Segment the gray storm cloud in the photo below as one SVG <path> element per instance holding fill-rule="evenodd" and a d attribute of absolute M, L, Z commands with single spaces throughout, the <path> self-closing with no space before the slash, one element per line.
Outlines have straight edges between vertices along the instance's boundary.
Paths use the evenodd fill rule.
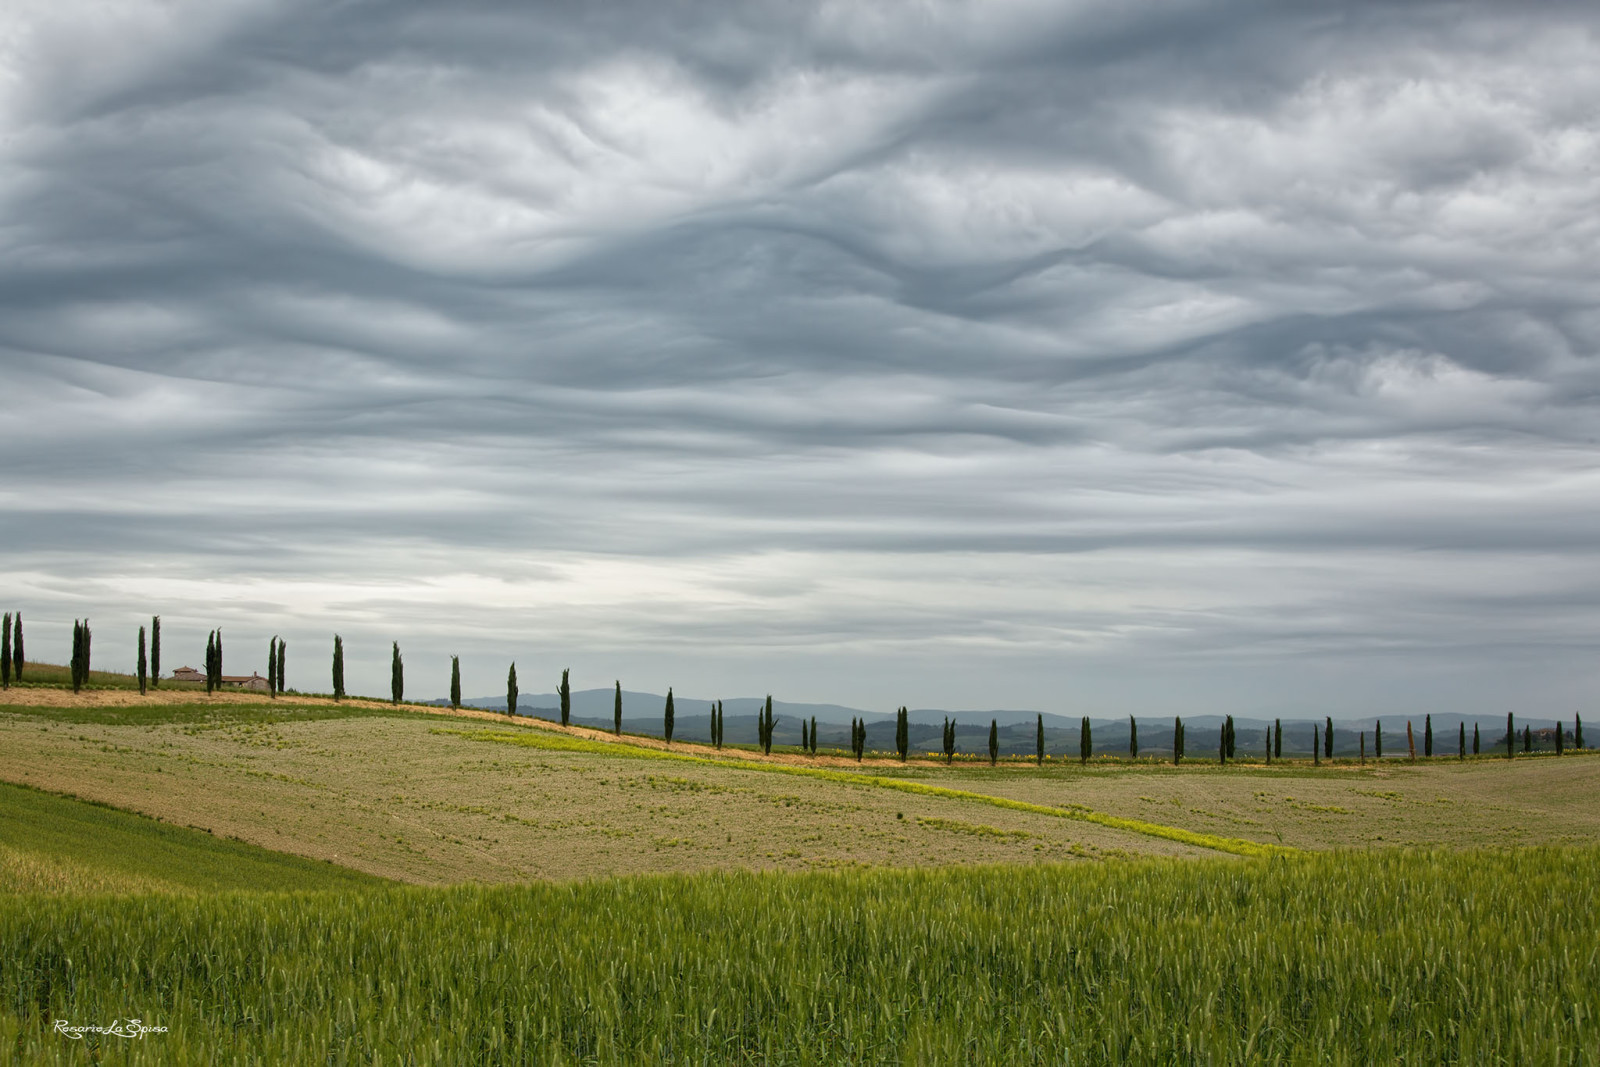
<path fill-rule="evenodd" d="M 442 692 L 452 650 L 493 690 L 506 662 L 706 696 L 756 692 L 863 705 L 1022 706 L 1082 712 L 1493 710 L 1579 707 L 1597 678 L 1600 389 L 1600 18 L 1587 5 L 1277 4 L 360 5 L 22 3 L 0 14 L 0 483 L 1 589 L 30 619 L 39 656 L 84 613 L 108 636 L 160 611 L 178 644 L 223 624 L 246 658 L 275 631 L 292 638 L 291 685 L 325 688 L 325 643 L 346 634 L 355 688 L 385 689 L 388 640 L 407 646 L 414 693 Z"/>

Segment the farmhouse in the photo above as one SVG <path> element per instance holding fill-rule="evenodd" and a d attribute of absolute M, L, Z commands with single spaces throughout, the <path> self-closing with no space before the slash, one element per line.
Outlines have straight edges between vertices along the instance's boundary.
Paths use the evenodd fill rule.
<path fill-rule="evenodd" d="M 269 690 L 268 678 L 253 672 L 250 676 L 221 676 L 222 688 L 234 688 L 265 692 Z M 205 679 L 205 672 L 186 666 L 174 670 L 171 677 L 173 681 L 196 682 L 203 683 Z"/>

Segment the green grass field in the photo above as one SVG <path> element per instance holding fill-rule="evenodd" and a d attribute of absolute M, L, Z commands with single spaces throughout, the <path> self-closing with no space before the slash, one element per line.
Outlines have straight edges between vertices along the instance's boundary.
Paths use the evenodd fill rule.
<path fill-rule="evenodd" d="M 380 890 L 296 895 L 227 893 L 195 898 L 12 898 L 0 907 L 0 1046 L 26 1062 L 86 1062 L 97 1047 L 50 1033 L 51 1019 L 93 1024 L 131 1016 L 170 1030 L 135 1041 L 99 1039 L 111 1062 L 146 1063 L 1212 1063 L 1593 1063 L 1600 1054 L 1593 1013 L 1600 963 L 1594 925 L 1600 849 L 1334 853 L 1259 860 L 1141 860 L 1095 865 L 793 875 L 723 874 L 615 879 L 558 886 Z"/>
<path fill-rule="evenodd" d="M 0 811 L 0 1062 L 331 1063 L 1600 1062 L 1590 1005 L 1600 974 L 1594 919 L 1600 860 L 1600 757 L 1447 760 L 1367 765 L 1002 764 L 781 759 L 516 723 L 365 704 L 64 693 L 54 705 L 15 689 L 0 706 L 0 783 Z M 170 1032 L 72 1041 L 51 1029 L 131 1018 Z"/>

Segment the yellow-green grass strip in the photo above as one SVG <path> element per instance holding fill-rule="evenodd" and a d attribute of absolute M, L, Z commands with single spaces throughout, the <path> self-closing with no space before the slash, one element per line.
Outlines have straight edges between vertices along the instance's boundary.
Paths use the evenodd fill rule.
<path fill-rule="evenodd" d="M 861 773 L 732 758 L 699 756 L 618 742 L 602 742 L 545 731 L 466 730 L 441 728 L 430 731 L 437 734 L 453 734 L 473 740 L 508 744 L 544 750 L 594 753 L 616 757 L 687 762 L 742 770 L 795 775 L 867 787 L 890 789 L 914 794 L 983 803 L 1002 808 L 1081 821 L 1194 846 L 1249 857 L 1264 857 L 1294 853 L 1292 848 L 1215 835 L 1103 813 L 1081 805 L 1049 806 L 971 791 Z"/>

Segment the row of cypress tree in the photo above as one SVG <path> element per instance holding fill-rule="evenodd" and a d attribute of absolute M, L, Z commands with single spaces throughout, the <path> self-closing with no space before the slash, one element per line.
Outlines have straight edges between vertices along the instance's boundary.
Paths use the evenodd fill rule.
<path fill-rule="evenodd" d="M 91 656 L 91 635 L 88 619 L 74 621 L 72 652 L 70 664 L 70 675 L 72 687 L 76 694 L 88 682 Z"/>
<path fill-rule="evenodd" d="M 221 687 L 223 656 L 223 648 L 220 628 L 209 632 L 204 664 L 206 692 L 209 694 Z"/>
<path fill-rule="evenodd" d="M 3 625 L 0 625 L 0 688 L 8 689 L 14 676 L 19 683 L 23 680 L 24 656 L 24 643 L 21 611 L 14 614 L 8 612 L 3 615 Z"/>

